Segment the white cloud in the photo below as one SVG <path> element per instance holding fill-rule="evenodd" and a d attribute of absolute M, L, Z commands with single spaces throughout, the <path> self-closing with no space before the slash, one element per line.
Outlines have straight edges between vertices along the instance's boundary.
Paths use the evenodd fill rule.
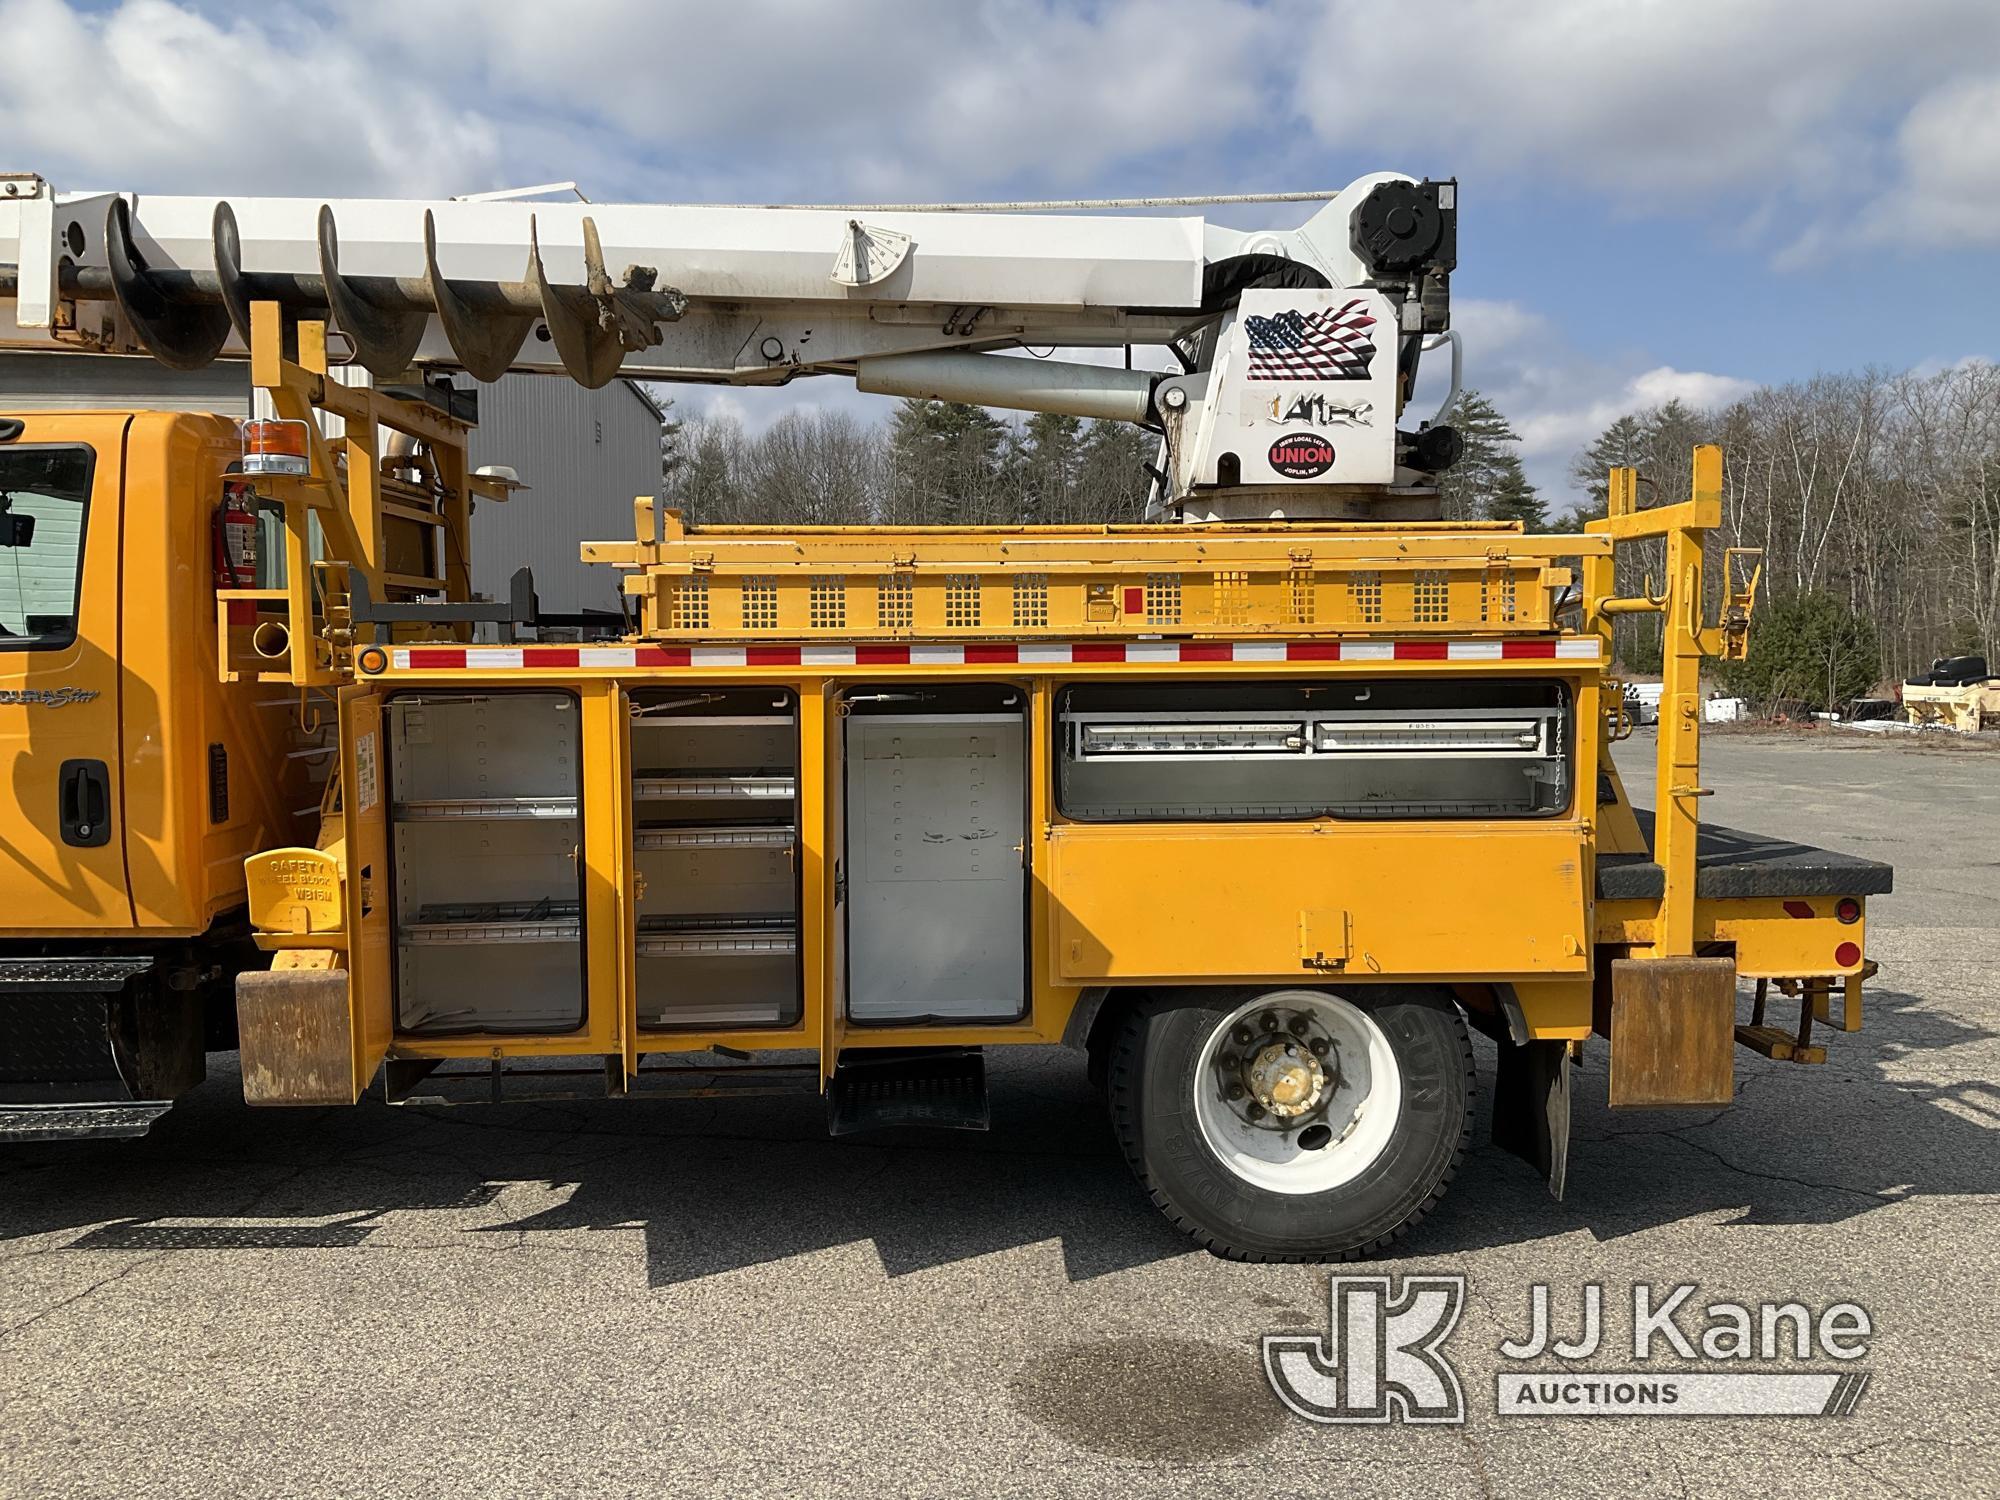
<path fill-rule="evenodd" d="M 1028 177 L 1054 191 L 1085 186 L 1108 167 L 1150 153 L 1202 148 L 1267 114 L 1260 62 L 1281 38 L 1280 18 L 1259 8 L 1213 0 L 1110 0 L 1081 9 L 1026 0 L 930 0 L 735 0 L 727 5 L 661 6 L 654 0 L 582 0 L 564 7 L 564 24 L 552 28 L 544 0 L 486 0 L 476 11 L 393 0 L 358 0 L 349 6 L 348 29 L 394 43 L 455 92 L 489 89 L 528 109 L 594 126 L 599 136 L 623 137 L 660 164 L 649 171 L 630 162 L 599 190 L 691 199 L 962 196 Z"/>
<path fill-rule="evenodd" d="M 130 0 L 104 12 L 87 12 L 54 0 L 0 0 L 0 28 L 10 65 L 0 71 L 0 133 L 10 168 L 42 171 L 61 187 L 194 191 L 364 193 L 397 186 L 409 192 L 447 193 L 491 175 L 498 157 L 498 131 L 479 110 L 444 103 L 382 63 L 383 51 L 275 6 L 270 24 L 238 19 L 219 21 L 167 0 Z"/>
<path fill-rule="evenodd" d="M 1330 147 L 1351 166 L 1459 172 L 1542 199 L 1591 192 L 1638 210 L 1702 217 L 1742 242 L 1790 246 L 1791 261 L 1866 246 L 2000 245 L 2000 7 L 1991 0 L 1625 0 L 1542 0 L 1536 5 L 1403 0 L 1393 18 L 1361 0 L 954 0 L 747 0 L 667 7 L 654 0 L 487 0 L 473 7 L 392 0 L 272 0 L 253 9 L 212 0 L 125 0 L 104 9 L 66 0 L 0 0 L 9 56 L 35 60 L 0 75 L 0 135 L 10 158 L 70 184 L 148 189 L 433 194 L 575 177 L 595 196 L 737 200 L 1060 195 L 1139 185 L 1161 192 L 1252 188 L 1326 175 Z"/>
<path fill-rule="evenodd" d="M 1899 183 L 1874 203 L 1862 225 L 1864 236 L 1874 243 L 1892 246 L 1915 242 L 1924 247 L 2000 244 L 2000 69 L 1988 76 L 1960 79 L 1925 98 L 1906 116 L 1896 136 L 1901 172 Z"/>
<path fill-rule="evenodd" d="M 1996 91 L 2000 91 L 2000 7 L 1989 0 L 1818 0 L 1808 8 L 1772 0 L 1544 0 L 1534 7 L 1441 0 L 1404 0 L 1389 27 L 1376 7 L 1348 3 L 1325 6 L 1299 54 L 1340 63 L 1300 69 L 1298 106 L 1323 140 L 1440 168 L 1512 178 L 1532 190 L 1593 188 L 1635 209 L 1707 212 L 1733 231 L 1792 239 L 1802 221 L 1818 228 L 1816 244 L 1836 243 L 1855 211 L 1889 213 L 1968 243 L 2000 244 L 2000 210 L 1994 207 Z M 1985 183 L 1984 201 L 1967 201 Z"/>
<path fill-rule="evenodd" d="M 1516 302 L 1460 298 L 1453 318 L 1466 340 L 1465 384 L 1482 392 L 1509 419 L 1521 438 L 1520 452 L 1531 479 L 1556 508 L 1576 498 L 1568 470 L 1576 454 L 1618 417 L 1678 399 L 1700 409 L 1726 405 L 1755 389 L 1755 382 L 1724 373 L 1680 370 L 1666 365 L 1648 366 L 1641 357 L 1605 358 L 1586 353 L 1565 337 L 1548 318 Z M 1444 391 L 1442 361 L 1420 383 L 1416 404 L 1422 410 L 1441 399 Z"/>

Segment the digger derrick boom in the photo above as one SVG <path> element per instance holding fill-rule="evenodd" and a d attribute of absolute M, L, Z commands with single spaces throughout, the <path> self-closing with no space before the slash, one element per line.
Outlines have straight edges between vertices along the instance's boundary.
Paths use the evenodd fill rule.
<path fill-rule="evenodd" d="M 618 377 L 758 386 L 835 373 L 868 390 L 1141 422 L 1163 432 L 1161 508 L 1177 507 L 1197 490 L 1242 492 L 1188 512 L 1203 519 L 1351 514 L 1362 500 L 1429 494 L 1426 475 L 1442 465 L 1438 440 L 1398 429 L 1424 348 L 1449 336 L 1449 276 L 1455 261 L 1456 186 L 1379 173 L 1356 180 L 1295 230 L 1239 232 L 1194 217 L 552 203 L 62 194 L 30 173 L 0 178 L 0 346 L 148 354 L 180 370 L 248 353 L 252 303 L 278 303 L 291 348 L 300 321 L 327 324 L 330 357 L 393 381 L 414 364 L 493 379 L 510 370 L 561 372 L 592 388 Z M 1040 346 L 1173 349 L 1184 371 L 1176 376 L 1045 358 L 1028 370 L 990 355 Z M 1282 447 L 1308 429 L 1318 445 Z"/>

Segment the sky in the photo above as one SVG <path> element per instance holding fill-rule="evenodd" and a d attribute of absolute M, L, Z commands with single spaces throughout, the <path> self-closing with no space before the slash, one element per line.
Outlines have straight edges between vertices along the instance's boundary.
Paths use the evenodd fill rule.
<path fill-rule="evenodd" d="M 1574 452 L 1617 415 L 1677 396 L 1704 405 L 1825 370 L 1926 367 L 2000 356 L 2000 0 L 1101 0 L 483 0 L 467 3 L 0 0 L 0 167 L 38 171 L 62 189 L 321 196 L 443 196 L 573 178 L 594 201 L 918 201 L 1332 189 L 1377 169 L 1461 180 L 1455 322 L 1467 340 L 1467 380 L 1493 398 L 1521 433 L 1529 473 L 1560 503 Z M 888 404 L 822 378 L 777 391 L 676 390 L 681 411 L 726 410 L 756 429 L 802 403 L 876 414 Z M 1242 229 L 1300 223 L 1309 204 L 1211 208 L 1213 219 Z"/>

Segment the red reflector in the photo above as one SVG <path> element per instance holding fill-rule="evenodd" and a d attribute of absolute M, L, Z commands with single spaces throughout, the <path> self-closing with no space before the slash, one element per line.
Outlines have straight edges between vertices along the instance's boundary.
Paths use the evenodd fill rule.
<path fill-rule="evenodd" d="M 1853 968 L 1861 962 L 1862 952 L 1860 946 L 1852 942 L 1844 942 L 1836 948 L 1834 956 L 1837 966 L 1844 968 Z"/>
<path fill-rule="evenodd" d="M 1836 916 L 1842 924 L 1852 924 L 1860 920 L 1862 913 L 1861 903 L 1853 898 L 1842 898 L 1836 905 Z"/>
<path fill-rule="evenodd" d="M 1145 596 L 1143 587 L 1133 586 L 1124 589 L 1124 613 L 1136 615 L 1145 613 Z"/>
<path fill-rule="evenodd" d="M 1125 658 L 1125 645 L 1117 642 L 1078 642 L 1071 649 L 1072 661 L 1076 663 L 1097 662 L 1123 662 Z"/>

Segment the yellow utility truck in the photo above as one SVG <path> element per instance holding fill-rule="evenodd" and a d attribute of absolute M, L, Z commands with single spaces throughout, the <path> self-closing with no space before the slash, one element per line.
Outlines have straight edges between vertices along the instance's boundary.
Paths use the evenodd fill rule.
<path fill-rule="evenodd" d="M 315 818 L 245 825 L 246 877 L 216 889 L 216 912 L 242 911 L 268 964 L 233 964 L 244 1091 L 253 1105 L 349 1105 L 377 1084 L 396 1105 L 588 1092 L 620 1099 L 800 1090 L 825 1096 L 830 1128 L 986 1124 L 986 1049 L 1065 1042 L 1083 1052 L 1136 1174 L 1168 1216 L 1216 1253 L 1255 1259 L 1349 1258 L 1395 1242 L 1438 1200 L 1470 1136 L 1474 1029 L 1496 1041 L 1494 1132 L 1563 1189 L 1574 1058 L 1604 1037 L 1614 1106 L 1727 1104 L 1738 1044 L 1774 1060 L 1823 1061 L 1814 1029 L 1860 1026 L 1866 898 L 1890 888 L 1885 865 L 1700 826 L 1700 664 L 1745 649 L 1756 559 L 1704 548 L 1720 519 L 1721 453 L 1698 449 L 1688 497 L 1642 510 L 1633 472 L 1613 471 L 1609 516 L 1570 536 L 1438 519 L 1436 475 L 1453 461 L 1455 185 L 1376 173 L 1341 191 L 1297 230 L 1238 233 L 1197 219 L 1064 213 L 67 197 L 30 178 L 0 211 L 0 294 L 13 294 L 14 341 L 143 353 L 185 366 L 240 355 L 294 439 L 262 432 L 203 471 L 124 505 L 184 513 L 191 546 L 236 483 L 284 526 L 283 575 L 217 587 L 186 627 L 213 680 L 161 678 L 78 626 L 122 694 L 110 840 L 125 853 L 97 899 L 140 932 L 131 786 L 141 764 L 186 817 L 209 794 L 198 740 L 159 743 L 169 682 L 325 727 L 330 774 Z M 583 541 L 583 557 L 620 573 L 630 619 L 616 640 L 540 640 L 530 602 L 478 603 L 463 576 L 388 566 L 390 518 L 448 540 L 478 489 L 449 416 L 331 379 L 336 356 L 390 379 L 522 369 L 754 384 L 845 374 L 864 389 L 1145 423 L 1161 436 L 1151 522 L 1131 527 L 696 527 L 640 496 L 630 537 Z M 1615 620 L 1658 612 L 1667 642 L 1651 814 L 1632 806 L 1608 747 L 1630 729 L 1608 655 Z M 0 816 L 54 893 L 80 890 L 57 814 L 18 797 Z M 41 995 L 23 981 L 0 1012 L 16 1121 L 31 1119 L 32 1050 L 13 1043 Z M 1002 355 L 1036 345 L 1166 348 L 1177 371 Z M 1646 538 L 1665 549 L 1665 593 L 1617 594 L 1616 548 Z M 134 632 L 130 539 L 84 580 Z M 55 893 L 40 906 L 57 930 L 10 929 L 10 963 L 78 936 Z M 1416 415 L 1416 372 L 1427 351 L 1452 364 L 1436 417 Z M 412 436 L 394 454 L 417 494 L 391 493 L 375 435 L 383 425 Z M 21 719 L 16 764 L 43 757 L 44 719 Z M 142 1030 L 160 997 L 135 987 L 120 999 Z"/>

